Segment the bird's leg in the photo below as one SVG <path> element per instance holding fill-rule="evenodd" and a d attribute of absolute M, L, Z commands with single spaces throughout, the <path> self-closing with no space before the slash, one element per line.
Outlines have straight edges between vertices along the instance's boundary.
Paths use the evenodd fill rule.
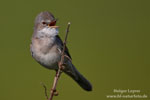
<path fill-rule="evenodd" d="M 58 62 L 59 68 L 61 71 L 65 69 L 65 65 L 67 64 L 59 62 L 59 64 Z"/>

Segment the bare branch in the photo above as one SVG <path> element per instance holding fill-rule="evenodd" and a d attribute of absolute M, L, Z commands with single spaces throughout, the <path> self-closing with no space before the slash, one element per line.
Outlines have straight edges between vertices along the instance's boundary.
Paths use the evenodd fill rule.
<path fill-rule="evenodd" d="M 63 45 L 63 49 L 60 62 L 58 64 L 59 68 L 56 72 L 55 79 L 54 77 L 53 87 L 52 87 L 50 96 L 49 100 L 52 100 L 53 98 L 53 96 L 57 96 L 58 94 L 57 90 L 56 92 L 56 88 L 58 81 L 58 80 L 62 72 L 61 70 L 62 70 L 64 63 L 65 51 L 66 47 L 66 43 L 69 31 L 70 26 L 70 22 L 68 22 L 68 25 L 66 31 L 65 39 Z"/>
<path fill-rule="evenodd" d="M 45 96 L 47 100 L 48 100 L 49 96 L 48 98 L 47 91 L 47 87 L 46 86 L 42 81 L 41 84 L 44 88 L 45 92 Z"/>
<path fill-rule="evenodd" d="M 64 55 L 67 59 L 68 57 L 68 61 L 69 59 L 72 63 L 72 60 L 69 56 L 65 55 Z"/>

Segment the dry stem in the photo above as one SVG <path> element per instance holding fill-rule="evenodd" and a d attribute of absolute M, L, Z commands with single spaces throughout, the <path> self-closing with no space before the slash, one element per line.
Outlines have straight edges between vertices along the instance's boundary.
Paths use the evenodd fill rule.
<path fill-rule="evenodd" d="M 41 82 L 41 84 L 43 87 L 45 91 L 45 96 L 47 100 L 48 100 L 49 96 L 48 98 L 47 92 L 47 88 L 45 84 Z"/>
<path fill-rule="evenodd" d="M 63 49 L 60 62 L 58 64 L 59 68 L 57 72 L 56 70 L 56 74 L 54 79 L 53 86 L 51 90 L 50 97 L 48 100 L 52 100 L 53 98 L 53 96 L 57 96 L 58 94 L 57 90 L 56 92 L 56 88 L 58 81 L 58 80 L 62 72 L 61 70 L 63 67 L 65 54 L 66 44 L 67 39 L 69 31 L 70 26 L 70 22 L 68 22 L 68 25 L 66 31 L 65 39 L 63 45 Z"/>

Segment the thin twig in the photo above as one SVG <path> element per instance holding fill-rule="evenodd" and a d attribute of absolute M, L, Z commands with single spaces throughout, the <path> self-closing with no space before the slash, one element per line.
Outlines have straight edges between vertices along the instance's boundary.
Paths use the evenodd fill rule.
<path fill-rule="evenodd" d="M 72 60 L 69 56 L 65 55 L 64 55 L 67 59 L 68 57 L 68 61 L 69 59 L 72 63 Z"/>
<path fill-rule="evenodd" d="M 63 67 L 65 54 L 66 44 L 67 39 L 69 31 L 70 26 L 70 22 L 68 22 L 68 24 L 66 32 L 65 39 L 63 45 L 63 49 L 60 62 L 58 64 L 59 68 L 57 72 L 56 70 L 56 74 L 54 79 L 53 86 L 51 90 L 51 92 L 49 100 L 52 100 L 54 95 L 56 95 L 54 96 L 58 95 L 58 92 L 56 90 L 56 86 L 58 82 L 58 80 L 62 72 L 61 70 Z"/>
<path fill-rule="evenodd" d="M 47 100 L 48 100 L 49 96 L 48 98 L 47 92 L 47 88 L 45 84 L 41 82 L 41 84 L 44 88 L 45 92 L 45 96 Z"/>

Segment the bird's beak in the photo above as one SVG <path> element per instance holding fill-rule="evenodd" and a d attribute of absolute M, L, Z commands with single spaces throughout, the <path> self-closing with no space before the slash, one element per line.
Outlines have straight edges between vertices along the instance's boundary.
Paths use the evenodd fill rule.
<path fill-rule="evenodd" d="M 56 26 L 56 21 L 59 19 L 57 19 L 53 21 L 49 24 L 48 25 L 49 27 L 54 28 L 58 28 L 60 26 Z"/>
<path fill-rule="evenodd" d="M 51 28 L 59 28 L 59 26 L 53 26 L 47 25 Z"/>

